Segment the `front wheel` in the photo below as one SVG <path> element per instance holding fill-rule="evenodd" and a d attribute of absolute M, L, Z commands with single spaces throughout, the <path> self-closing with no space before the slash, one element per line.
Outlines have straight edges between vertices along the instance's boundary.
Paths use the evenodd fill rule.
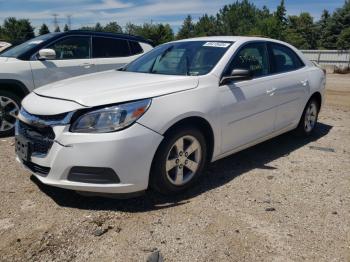
<path fill-rule="evenodd" d="M 189 188 L 198 180 L 204 169 L 207 158 L 207 148 L 205 139 L 202 133 L 198 130 L 194 128 L 186 128 L 182 129 L 176 129 L 166 136 L 158 149 L 153 162 L 150 180 L 150 186 L 157 191 L 164 194 L 174 194 L 179 193 Z"/>
<path fill-rule="evenodd" d="M 0 137 L 4 137 L 9 136 L 14 134 L 14 130 L 16 118 L 15 116 L 19 113 L 20 103 L 21 102 L 20 98 L 16 95 L 12 93 L 5 91 L 0 91 Z"/>
<path fill-rule="evenodd" d="M 298 135 L 307 136 L 309 136 L 314 130 L 316 126 L 317 122 L 320 105 L 318 103 L 316 99 L 311 99 L 306 106 L 303 112 L 301 119 L 297 128 L 296 131 Z"/>

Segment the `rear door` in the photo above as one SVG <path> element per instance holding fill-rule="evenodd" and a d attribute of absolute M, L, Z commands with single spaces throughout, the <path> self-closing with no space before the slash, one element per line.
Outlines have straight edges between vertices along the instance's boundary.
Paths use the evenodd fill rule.
<path fill-rule="evenodd" d="M 132 61 L 138 57 L 140 53 L 134 53 L 138 51 L 135 46 L 136 43 L 131 46 L 128 40 L 108 37 L 94 36 L 92 42 L 92 54 L 94 66 L 94 71 L 97 72 L 115 69 L 117 69 Z"/>
<path fill-rule="evenodd" d="M 275 124 L 275 129 L 276 131 L 296 124 L 299 120 L 300 114 L 303 109 L 304 105 L 303 105 L 307 92 L 309 92 L 309 85 L 308 74 L 304 67 L 303 63 L 296 53 L 291 49 L 285 45 L 274 43 L 268 43 L 274 81 L 273 87 L 275 102 L 277 106 L 277 112 Z"/>
<path fill-rule="evenodd" d="M 255 42 L 246 44 L 237 51 L 231 63 L 225 71 L 224 75 L 228 76 L 233 69 L 249 69 L 253 74 L 253 79 L 241 81 L 232 82 L 228 84 L 220 86 L 220 96 L 222 135 L 222 154 L 226 152 L 254 141 L 265 136 L 273 131 L 275 117 L 276 115 L 276 108 L 274 104 L 274 97 L 268 92 L 273 84 L 273 81 L 269 75 L 270 70 L 267 47 L 265 42 Z"/>
<path fill-rule="evenodd" d="M 33 74 L 34 85 L 37 87 L 53 82 L 81 75 L 92 73 L 91 46 L 91 36 L 69 36 L 60 39 L 45 48 L 53 49 L 56 53 L 56 58 L 54 59 L 42 61 L 36 60 L 30 61 Z"/>

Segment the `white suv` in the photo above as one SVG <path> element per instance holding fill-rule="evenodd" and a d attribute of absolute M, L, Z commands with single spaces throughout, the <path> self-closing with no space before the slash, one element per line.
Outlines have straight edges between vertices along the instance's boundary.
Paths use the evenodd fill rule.
<path fill-rule="evenodd" d="M 128 65 L 120 71 L 110 71 L 66 80 L 37 89 L 24 99 L 17 124 L 16 145 L 18 160 L 45 184 L 74 190 L 107 193 L 129 193 L 146 190 L 149 186 L 163 193 L 177 193 L 192 186 L 194 182 L 200 178 L 206 163 L 214 161 L 293 129 L 304 135 L 311 134 L 316 124 L 318 114 L 322 104 L 325 87 L 325 73 L 309 61 L 295 48 L 283 42 L 261 38 L 237 37 L 207 37 L 172 42 L 159 46 Z"/>
<path fill-rule="evenodd" d="M 13 117 L 19 110 L 21 100 L 35 88 L 60 80 L 76 76 L 118 68 L 132 61 L 152 49 L 151 43 L 143 38 L 121 34 L 104 33 L 88 31 L 68 31 L 70 32 L 48 34 L 35 38 L 15 47 L 9 49 L 0 54 L 0 137 L 13 133 L 15 118 Z"/>
<path fill-rule="evenodd" d="M 6 49 L 10 47 L 11 47 L 11 43 L 10 45 L 9 43 L 0 41 L 0 53 L 4 51 Z"/>

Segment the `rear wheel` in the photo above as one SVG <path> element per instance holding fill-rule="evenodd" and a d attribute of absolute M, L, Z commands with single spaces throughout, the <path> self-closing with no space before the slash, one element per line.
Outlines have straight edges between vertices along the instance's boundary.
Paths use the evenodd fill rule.
<path fill-rule="evenodd" d="M 158 149 L 153 162 L 150 183 L 151 187 L 157 191 L 164 194 L 175 194 L 185 190 L 193 185 L 203 172 L 206 163 L 207 155 L 207 148 L 204 136 L 200 131 L 194 128 L 185 128 L 183 129 L 177 129 L 166 136 Z"/>
<path fill-rule="evenodd" d="M 320 107 L 316 99 L 311 99 L 306 106 L 303 112 L 303 114 L 298 126 L 296 130 L 298 135 L 307 136 L 311 134 L 314 130 L 316 126 L 318 117 L 319 109 Z"/>
<path fill-rule="evenodd" d="M 14 130 L 16 118 L 14 117 L 18 114 L 20 107 L 20 103 L 21 99 L 16 95 L 12 93 L 5 91 L 0 91 L 0 137 L 2 137 L 9 136 L 14 134 Z"/>

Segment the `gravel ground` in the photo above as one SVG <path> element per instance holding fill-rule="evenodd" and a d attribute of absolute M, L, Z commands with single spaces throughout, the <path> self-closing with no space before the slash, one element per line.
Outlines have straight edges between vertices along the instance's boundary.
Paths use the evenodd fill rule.
<path fill-rule="evenodd" d="M 70 191 L 47 187 L 40 184 L 15 162 L 13 138 L 0 139 L 0 261 L 146 261 L 150 254 L 160 251 L 165 261 L 350 261 L 350 76 L 329 75 L 327 90 L 327 103 L 321 113 L 317 130 L 314 136 L 308 139 L 295 138 L 289 133 L 219 161 L 210 166 L 201 184 L 181 197 L 167 198 L 151 192 L 137 199 L 122 200 L 84 197 Z"/>

